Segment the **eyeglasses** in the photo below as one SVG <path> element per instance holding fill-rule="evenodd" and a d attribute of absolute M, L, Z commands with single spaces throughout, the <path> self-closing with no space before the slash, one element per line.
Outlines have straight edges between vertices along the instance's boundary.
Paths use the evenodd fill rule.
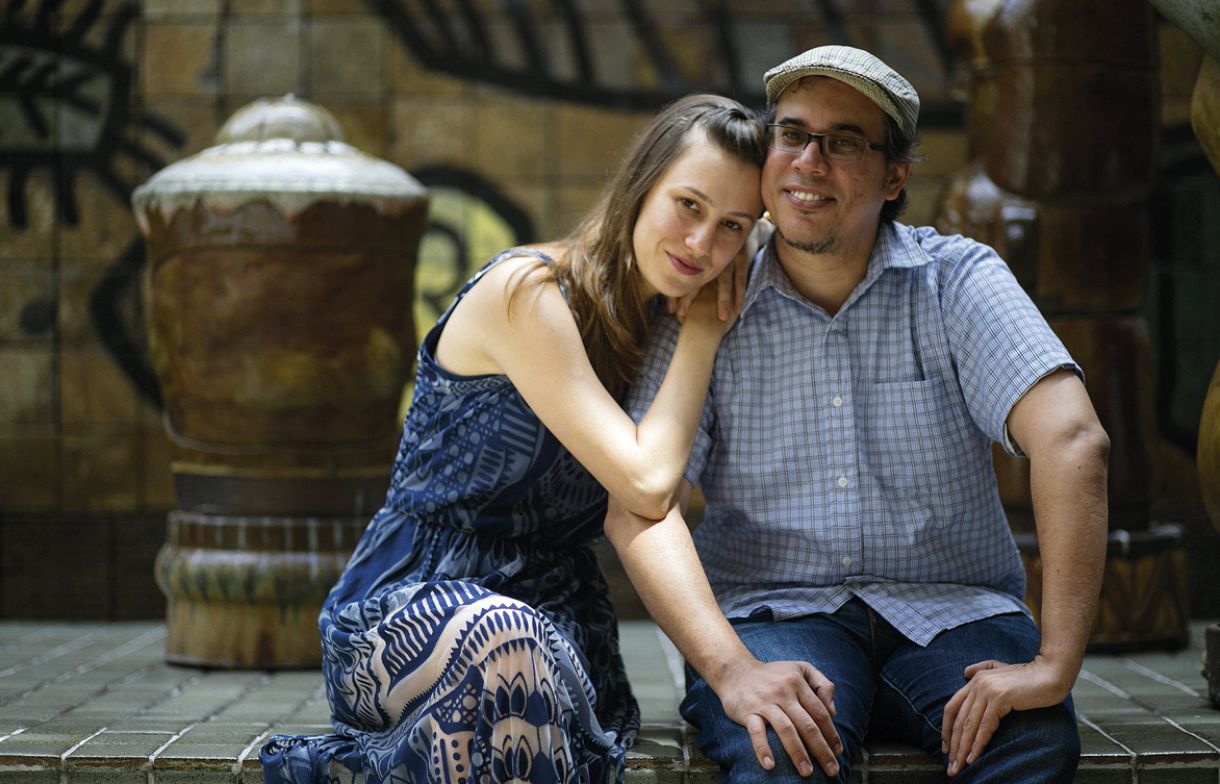
<path fill-rule="evenodd" d="M 850 134 L 835 133 L 831 134 L 809 132 L 797 127 L 771 123 L 767 126 L 768 136 L 768 147 L 779 152 L 800 155 L 811 142 L 816 141 L 821 154 L 830 159 L 846 161 L 860 161 L 868 149 L 883 151 L 884 146 L 873 144 L 863 137 Z"/>

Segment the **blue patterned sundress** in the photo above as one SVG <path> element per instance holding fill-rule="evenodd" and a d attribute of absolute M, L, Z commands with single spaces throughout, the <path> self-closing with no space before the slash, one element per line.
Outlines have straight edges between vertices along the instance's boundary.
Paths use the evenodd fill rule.
<path fill-rule="evenodd" d="M 620 659 L 615 614 L 591 545 L 601 536 L 607 493 L 540 422 L 505 375 L 459 376 L 440 367 L 435 358 L 439 336 L 455 306 L 486 270 L 514 250 L 501 253 L 466 284 L 420 345 L 413 395 L 385 506 L 375 515 L 320 613 L 324 678 L 336 735 L 272 737 L 261 751 L 265 782 L 286 782 L 372 782 L 471 784 L 517 780 L 533 782 L 622 782 L 624 753 L 638 732 L 639 712 Z"/>

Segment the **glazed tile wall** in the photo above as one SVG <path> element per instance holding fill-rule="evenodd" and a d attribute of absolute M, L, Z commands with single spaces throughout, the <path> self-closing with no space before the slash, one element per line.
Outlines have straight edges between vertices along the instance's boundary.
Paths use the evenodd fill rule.
<path fill-rule="evenodd" d="M 666 90 L 666 66 L 649 58 L 650 46 L 664 50 L 674 70 L 695 84 L 740 85 L 757 94 L 762 70 L 788 55 L 844 33 L 912 77 L 938 121 L 924 130 L 922 162 L 910 187 L 909 223 L 930 223 L 939 188 L 965 160 L 960 123 L 941 53 L 910 0 L 846 0 L 841 29 L 814 13 L 810 4 L 763 0 L 736 5 L 729 34 L 733 58 L 695 0 L 648 2 L 646 27 L 633 24 L 617 2 L 578 1 L 596 84 L 582 85 L 577 54 L 552 1 L 523 3 L 538 23 L 532 31 L 549 78 L 577 90 L 561 96 L 528 83 L 530 60 L 507 2 L 473 2 L 495 57 L 485 65 L 526 72 L 519 82 L 495 84 L 430 68 L 395 29 L 386 9 L 428 5 L 364 0 L 79 0 L 6 4 L 0 71 L 26 57 L 15 89 L 0 98 L 0 250 L 0 615 L 124 617 L 158 607 L 150 560 L 162 536 L 160 513 L 174 504 L 168 454 L 144 352 L 138 280 L 145 252 L 128 204 L 131 190 L 162 166 L 207 147 L 225 117 L 255 98 L 293 92 L 333 111 L 355 146 L 434 179 L 433 217 L 464 237 L 470 252 L 455 262 L 453 244 L 432 233 L 422 243 L 416 312 L 421 335 L 467 270 L 512 241 L 556 237 L 571 227 L 596 196 L 609 169 L 649 115 L 629 97 Z M 1182 34 L 1162 33 L 1165 122 L 1182 122 L 1199 54 Z M 456 54 L 471 57 L 473 32 L 456 24 Z M 415 32 L 434 41 L 438 29 L 424 20 Z M 31 88 L 36 69 L 46 66 L 45 89 Z M 580 91 L 610 95 L 596 101 L 580 101 Z"/>

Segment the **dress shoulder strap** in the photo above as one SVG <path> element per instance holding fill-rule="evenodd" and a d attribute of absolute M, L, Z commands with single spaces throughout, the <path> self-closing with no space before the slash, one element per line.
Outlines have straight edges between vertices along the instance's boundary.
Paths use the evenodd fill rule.
<path fill-rule="evenodd" d="M 476 275 L 469 285 L 473 284 L 485 271 L 504 257 L 525 255 L 532 256 L 543 262 L 553 271 L 557 262 L 550 255 L 534 249 L 524 248 L 512 248 L 498 254 Z M 560 278 L 555 279 L 565 300 L 570 302 L 569 293 L 566 285 Z"/>

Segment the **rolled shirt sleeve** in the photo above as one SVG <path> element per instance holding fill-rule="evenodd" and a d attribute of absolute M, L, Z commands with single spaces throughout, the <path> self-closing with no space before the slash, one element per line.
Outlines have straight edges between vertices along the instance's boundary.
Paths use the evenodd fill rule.
<path fill-rule="evenodd" d="M 958 241 L 963 257 L 958 263 L 941 267 L 945 275 L 941 287 L 945 328 L 958 368 L 958 378 L 970 414 L 980 429 L 1014 456 L 1024 456 L 1007 431 L 1007 418 L 1016 402 L 1041 379 L 1058 369 L 1068 369 L 1084 381 L 1084 375 L 1003 260 L 989 247 L 976 243 Z"/>

